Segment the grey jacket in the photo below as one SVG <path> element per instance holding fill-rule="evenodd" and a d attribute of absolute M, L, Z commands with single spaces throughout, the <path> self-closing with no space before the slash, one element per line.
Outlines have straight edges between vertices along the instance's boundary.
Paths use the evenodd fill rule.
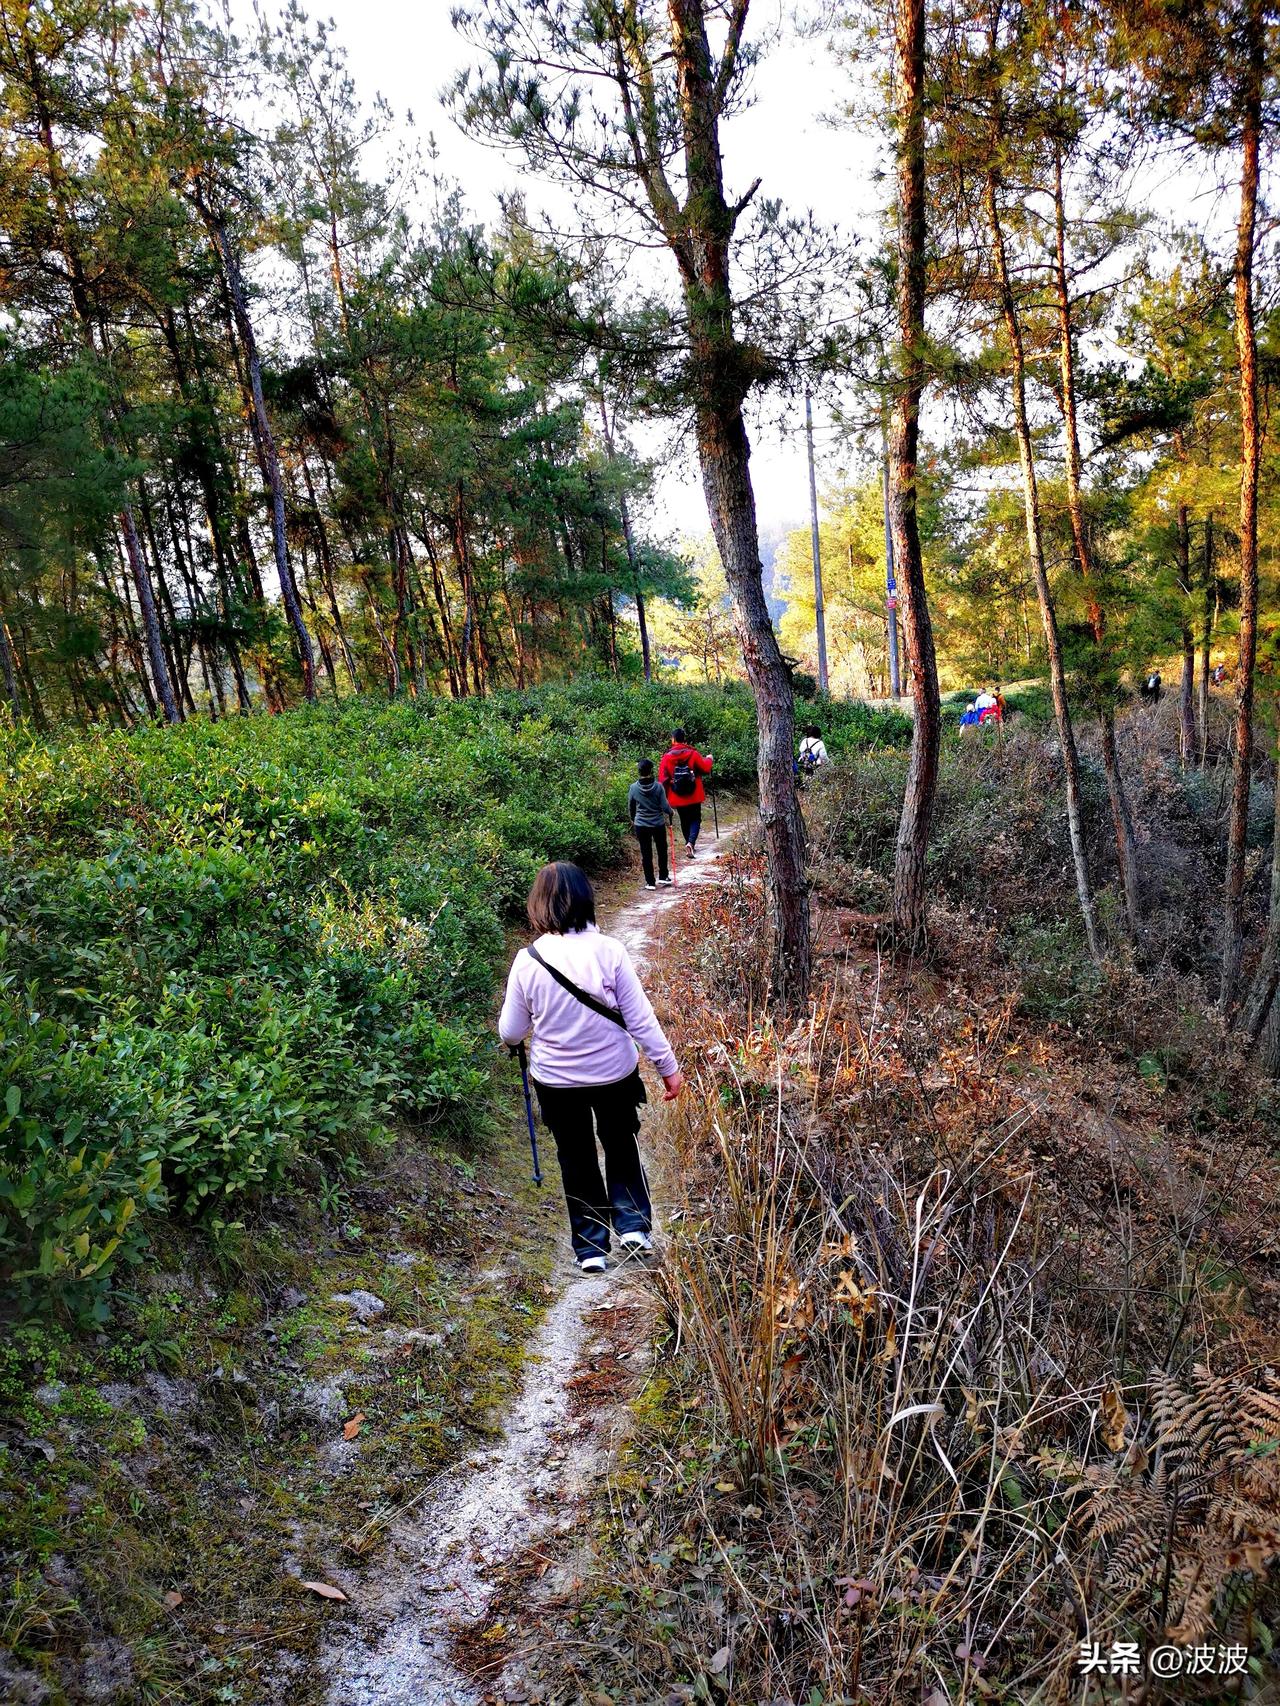
<path fill-rule="evenodd" d="M 655 779 L 647 783 L 636 781 L 631 784 L 628 797 L 629 817 L 634 827 L 651 829 L 664 827 L 673 815 L 664 787 Z"/>

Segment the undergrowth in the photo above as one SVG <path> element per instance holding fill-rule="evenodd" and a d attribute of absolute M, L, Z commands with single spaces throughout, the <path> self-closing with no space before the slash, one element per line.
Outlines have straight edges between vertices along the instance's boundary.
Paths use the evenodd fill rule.
<path fill-rule="evenodd" d="M 235 1235 L 255 1202 L 292 1190 L 338 1191 L 400 1121 L 454 1133 L 470 1128 L 483 1085 L 485 1019 L 507 921 L 517 915 L 534 869 L 550 856 L 598 867 L 616 855 L 625 825 L 624 795 L 636 756 L 659 751 L 677 718 L 717 757 L 725 781 L 742 781 L 754 765 L 754 709 L 745 692 L 630 688 L 593 683 L 478 701 L 351 705 L 43 743 L 11 728 L 0 733 L 0 1120 L 0 1271 L 21 1307 L 57 1307 L 87 1322 L 106 1319 L 111 1277 L 142 1259 L 157 1216 L 194 1219 L 216 1239 Z M 835 746 L 899 732 L 896 719 L 851 707 L 832 708 Z"/>
<path fill-rule="evenodd" d="M 557 1655 L 562 1676 L 593 1698 L 830 1704 L 1269 1699 L 1280 1623 L 1280 1379 L 1272 1367 L 1280 1309 L 1273 1203 L 1280 1184 L 1274 1110 L 1253 1070 L 1228 1054 L 1195 1005 L 1202 966 L 1153 965 L 1120 951 L 1083 1000 L 1069 883 L 1053 821 L 1053 764 L 1034 732 L 984 751 L 958 746 L 945 754 L 929 955 L 911 964 L 885 958 L 874 911 L 885 877 L 880 805 L 898 761 L 858 757 L 807 796 L 816 852 L 818 972 L 810 1021 L 782 1026 L 764 1000 L 764 925 L 758 856 L 744 853 L 724 886 L 686 902 L 679 952 L 665 957 L 664 1005 L 680 1014 L 697 1084 L 669 1132 L 676 1208 L 656 1284 L 662 1323 L 655 1376 L 641 1398 L 596 1588 Z M 1194 871 L 1204 827 L 1154 804 L 1180 778 L 1153 752 L 1141 787 L 1148 836 L 1172 839 Z M 1082 1669 L 1082 1651 L 1141 1653 L 1138 1680 Z M 1000 884 L 1001 859 L 974 863 L 986 837 L 1017 836 L 1019 872 Z M 1164 1683 L 1145 1670 L 1154 1646 L 1177 1648 L 1180 1675 Z M 1147 892 L 1153 905 L 1175 905 L 1156 875 Z"/>

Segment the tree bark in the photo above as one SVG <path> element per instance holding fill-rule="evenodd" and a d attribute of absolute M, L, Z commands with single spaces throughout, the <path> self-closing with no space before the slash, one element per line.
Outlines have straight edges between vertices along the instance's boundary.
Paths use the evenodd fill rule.
<path fill-rule="evenodd" d="M 1020 322 L 1013 293 L 998 206 L 996 173 L 987 176 L 985 195 L 1001 310 L 1010 346 L 1015 427 L 1023 479 L 1027 543 L 1047 647 L 1053 701 L 1063 759 L 1068 826 L 1077 890 L 1089 952 L 1099 966 L 1102 960 L 1082 825 L 1080 776 L 1055 609 L 1044 560 L 1037 481 L 1026 402 L 1025 354 Z"/>
<path fill-rule="evenodd" d="M 1074 361 L 1074 338 L 1066 254 L 1066 227 L 1061 145 L 1055 149 L 1054 172 L 1055 243 L 1055 281 L 1059 332 L 1060 402 L 1064 424 L 1067 497 L 1074 551 L 1084 585 L 1090 623 L 1102 668 L 1106 667 L 1106 629 L 1095 564 L 1084 512 Z M 1102 759 L 1107 783 L 1129 935 L 1137 943 L 1141 926 L 1138 863 L 1135 832 L 1116 745 L 1114 708 L 1109 688 L 1104 681 L 1105 701 L 1099 706 Z"/>
<path fill-rule="evenodd" d="M 1280 981 L 1280 698 L 1275 705 L 1277 729 L 1277 761 L 1274 788 L 1273 834 L 1268 927 L 1262 955 L 1255 973 L 1243 1011 L 1242 1026 L 1251 1044 L 1257 1044 L 1272 1011 Z"/>
<path fill-rule="evenodd" d="M 650 196 L 680 266 L 690 325 L 691 374 L 695 396 L 695 428 L 704 492 L 714 535 L 734 601 L 746 673 L 757 704 L 759 810 L 765 838 L 769 906 L 773 943 L 771 985 L 780 1004 L 795 1009 L 807 1002 L 811 971 L 810 917 L 803 827 L 794 774 L 794 702 L 790 676 L 773 630 L 764 593 L 755 502 L 750 473 L 750 445 L 742 410 L 757 373 L 754 353 L 738 341 L 734 328 L 729 259 L 734 226 L 745 202 L 731 208 L 725 199 L 719 121 L 726 80 L 712 66 L 703 0 L 668 0 L 687 188 L 683 217 L 674 216 L 656 176 L 662 162 L 651 161 Z"/>
<path fill-rule="evenodd" d="M 442 653 L 451 695 L 455 699 L 462 696 L 459 689 L 456 652 L 451 625 L 449 603 L 438 553 L 432 537 L 429 519 L 423 511 L 418 536 L 426 551 L 431 571 L 432 590 L 438 612 Z"/>
<path fill-rule="evenodd" d="M 1217 611 L 1217 586 L 1214 559 L 1214 518 L 1211 510 L 1205 520 L 1203 611 L 1202 637 L 1198 694 L 1199 765 L 1202 770 L 1207 765 L 1211 666 L 1211 651 Z"/>
<path fill-rule="evenodd" d="M 333 558 L 324 517 L 319 505 L 308 461 L 305 454 L 299 457 L 308 499 L 316 519 L 317 545 L 320 561 L 320 569 L 331 619 L 352 692 L 358 695 L 360 688 L 354 655 L 347 636 L 336 594 Z"/>
<path fill-rule="evenodd" d="M 1243 103 L 1241 195 L 1235 265 L 1235 328 L 1239 373 L 1241 445 L 1239 651 L 1232 797 L 1228 828 L 1227 866 L 1224 887 L 1224 925 L 1219 1013 L 1228 1022 L 1235 1006 L 1243 948 L 1246 837 L 1253 761 L 1253 704 L 1258 602 L 1258 498 L 1262 429 L 1259 417 L 1256 333 L 1252 286 L 1259 177 L 1265 49 L 1262 0 L 1250 0 L 1246 21 L 1248 53 Z"/>
<path fill-rule="evenodd" d="M 22 704 L 15 669 L 12 643 L 4 610 L 0 606 L 0 672 L 3 676 L 6 694 L 10 701 L 15 720 L 22 716 Z"/>
<path fill-rule="evenodd" d="M 167 722 L 174 725 L 181 719 L 167 665 L 155 598 L 137 532 L 132 509 L 126 505 L 119 514 L 129 568 L 137 595 L 145 645 L 155 690 Z"/>
<path fill-rule="evenodd" d="M 803 830 L 794 781 L 794 702 L 790 679 L 773 630 L 763 589 L 754 499 L 750 481 L 748 436 L 740 413 L 726 421 L 710 409 L 699 411 L 697 432 L 703 482 L 713 531 L 737 609 L 739 637 L 748 679 L 755 697 L 758 729 L 759 811 L 765 834 L 773 947 L 773 989 L 783 1004 L 799 1005 L 807 998 L 811 955 L 810 924 Z"/>
<path fill-rule="evenodd" d="M 175 688 L 180 715 L 195 714 L 196 708 L 188 677 L 190 650 L 183 657 L 176 607 L 163 569 L 163 556 L 145 480 L 138 480 L 138 512 L 141 516 L 146 539 L 150 549 L 150 563 L 154 565 L 154 585 L 158 590 L 157 612 L 163 611 L 165 619 L 161 624 L 160 630 L 169 677 Z"/>
<path fill-rule="evenodd" d="M 911 945 L 923 936 L 926 915 L 925 862 L 936 789 L 940 742 L 940 703 L 934 643 L 924 578 L 917 509 L 919 413 L 923 390 L 926 224 L 924 106 L 925 44 L 925 0 L 904 0 L 898 9 L 895 51 L 898 135 L 898 311 L 902 366 L 890 429 L 890 519 L 895 571 L 905 599 L 904 630 L 914 708 L 912 745 L 896 848 L 893 901 L 895 929 Z"/>
<path fill-rule="evenodd" d="M 651 652 L 644 596 L 641 588 L 637 556 L 625 492 L 620 492 L 620 521 L 631 575 L 641 648 L 643 676 L 646 685 L 652 682 Z M 602 393 L 600 403 L 607 457 L 611 463 L 615 460 L 610 422 L 605 401 Z"/>
<path fill-rule="evenodd" d="M 463 627 L 458 649 L 458 680 L 460 697 L 466 697 L 469 690 L 467 669 L 472 668 L 479 691 L 477 668 L 473 662 L 476 645 L 476 606 L 469 540 L 464 513 L 464 489 L 460 481 L 457 486 L 455 506 L 451 518 L 451 536 L 463 603 Z"/>
<path fill-rule="evenodd" d="M 1190 600 L 1192 595 L 1190 557 L 1190 530 L 1188 506 L 1180 501 L 1177 507 L 1177 569 L 1179 590 L 1183 600 L 1180 628 L 1182 658 L 1179 697 L 1179 748 L 1181 762 L 1185 768 L 1193 762 L 1196 735 L 1194 709 L 1196 659 L 1194 638 L 1190 618 Z"/>
<path fill-rule="evenodd" d="M 302 672 L 305 697 L 310 701 L 317 700 L 314 653 L 289 557 L 286 528 L 284 487 L 275 437 L 265 405 L 260 359 L 239 260 L 224 223 L 209 207 L 198 189 L 194 201 L 210 234 L 224 276 L 246 368 L 257 441 L 271 503 L 272 535 L 276 567 L 287 618 L 293 630 Z"/>

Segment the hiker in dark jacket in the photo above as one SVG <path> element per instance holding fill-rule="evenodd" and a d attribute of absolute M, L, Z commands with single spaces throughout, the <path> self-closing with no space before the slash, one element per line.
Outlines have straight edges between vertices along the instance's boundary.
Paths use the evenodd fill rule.
<path fill-rule="evenodd" d="M 671 746 L 660 761 L 659 776 L 679 817 L 688 858 L 694 858 L 701 825 L 702 804 L 706 798 L 703 777 L 711 774 L 713 763 L 712 754 L 703 755 L 687 743 L 684 729 L 675 729 Z"/>
<path fill-rule="evenodd" d="M 673 811 L 664 788 L 656 779 L 652 760 L 642 759 L 638 766 L 638 780 L 631 784 L 628 797 L 629 818 L 639 843 L 646 889 L 655 890 L 654 853 L 656 846 L 658 881 L 664 886 L 673 886 L 668 866 L 667 829 L 673 818 Z"/>

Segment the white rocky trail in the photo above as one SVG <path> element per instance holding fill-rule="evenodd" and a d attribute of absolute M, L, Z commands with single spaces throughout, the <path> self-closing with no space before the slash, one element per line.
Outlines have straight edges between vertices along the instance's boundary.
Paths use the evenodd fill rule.
<path fill-rule="evenodd" d="M 420 1501 L 394 1523 L 378 1566 L 349 1581 L 350 1612 L 335 1628 L 326 1661 L 328 1706 L 478 1706 L 487 1699 L 523 1699 L 517 1656 L 502 1673 L 478 1684 L 458 1667 L 454 1655 L 458 1634 L 485 1628 L 503 1567 L 528 1553 L 541 1538 L 572 1527 L 576 1500 L 608 1465 L 624 1415 L 575 1419 L 570 1412 L 570 1381 L 590 1348 L 593 1312 L 640 1295 L 623 1263 L 601 1276 L 582 1276 L 569 1259 L 566 1228 L 565 1252 L 551 1281 L 555 1293 L 528 1350 L 520 1392 L 503 1421 L 501 1438 L 443 1473 Z M 695 862 L 679 856 L 674 887 L 641 894 L 601 920 L 602 928 L 621 939 L 643 972 L 665 913 L 692 887 L 716 880 L 718 859 L 733 832 L 727 825 L 718 841 L 706 833 Z M 553 1156 L 545 1164 L 548 1191 L 560 1188 Z"/>

